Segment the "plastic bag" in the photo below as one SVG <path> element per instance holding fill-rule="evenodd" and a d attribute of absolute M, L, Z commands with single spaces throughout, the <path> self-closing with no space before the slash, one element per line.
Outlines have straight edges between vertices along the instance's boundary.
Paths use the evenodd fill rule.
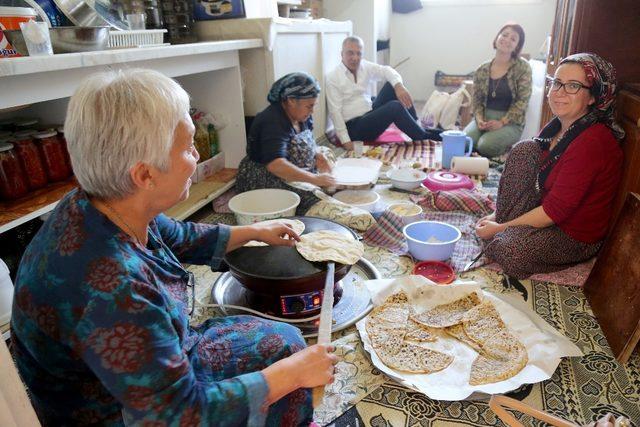
<path fill-rule="evenodd" d="M 194 126 L 195 126 L 194 143 L 196 149 L 199 155 L 199 163 L 209 159 L 212 157 L 208 130 L 206 124 L 202 123 L 201 117 L 205 114 L 193 108 L 190 112 Z"/>
<path fill-rule="evenodd" d="M 461 107 L 468 106 L 471 99 L 470 95 L 462 85 L 461 87 L 452 94 L 449 97 L 446 104 L 440 113 L 439 123 L 442 128 L 448 130 L 456 128 L 456 124 Z"/>
<path fill-rule="evenodd" d="M 435 90 L 430 96 L 423 108 L 420 115 L 421 124 L 425 127 L 430 127 L 428 128 L 436 127 L 440 120 L 441 115 L 450 97 L 448 93 Z"/>

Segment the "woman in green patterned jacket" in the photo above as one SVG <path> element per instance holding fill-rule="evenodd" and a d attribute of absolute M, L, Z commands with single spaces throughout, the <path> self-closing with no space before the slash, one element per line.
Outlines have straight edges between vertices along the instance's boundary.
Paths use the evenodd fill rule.
<path fill-rule="evenodd" d="M 465 129 L 466 134 L 474 140 L 474 145 L 480 154 L 487 157 L 497 157 L 507 152 L 514 143 L 518 142 L 524 127 L 525 115 L 532 89 L 532 72 L 529 63 L 520 57 L 525 38 L 524 30 L 520 25 L 513 23 L 508 23 L 501 28 L 493 42 L 493 46 L 496 52 L 493 59 L 481 65 L 474 74 L 473 119 Z"/>

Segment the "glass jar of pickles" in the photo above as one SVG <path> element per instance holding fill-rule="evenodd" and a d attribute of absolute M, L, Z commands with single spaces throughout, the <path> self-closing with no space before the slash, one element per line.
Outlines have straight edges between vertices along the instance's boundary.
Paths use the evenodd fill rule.
<path fill-rule="evenodd" d="M 25 174 L 28 183 L 29 189 L 34 190 L 46 186 L 48 180 L 41 153 L 31 136 L 19 136 L 21 133 L 17 133 L 12 143 L 13 144 L 17 154 L 21 161 Z"/>
<path fill-rule="evenodd" d="M 5 142 L 0 142 L 0 198 L 7 200 L 12 200 L 20 198 L 28 193 L 28 184 L 20 161 L 14 148 L 13 144 Z"/>
<path fill-rule="evenodd" d="M 44 160 L 48 178 L 52 182 L 66 180 L 71 174 L 71 170 L 67 162 L 64 148 L 61 141 L 58 137 L 56 131 L 46 131 L 35 134 L 35 138 L 40 144 L 39 148 L 41 151 Z"/>
<path fill-rule="evenodd" d="M 70 170 L 73 172 L 72 164 L 68 150 L 67 143 L 66 139 L 64 135 L 64 127 L 60 125 L 57 129 L 59 138 L 63 147 L 67 164 Z"/>

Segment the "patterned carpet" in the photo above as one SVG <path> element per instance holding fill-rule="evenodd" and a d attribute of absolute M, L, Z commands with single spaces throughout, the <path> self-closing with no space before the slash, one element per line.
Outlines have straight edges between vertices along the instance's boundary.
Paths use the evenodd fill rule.
<path fill-rule="evenodd" d="M 626 365 L 621 365 L 615 360 L 580 288 L 560 286 L 554 283 L 525 280 L 507 282 L 501 273 L 481 268 L 461 276 L 482 283 L 485 289 L 497 293 L 506 293 L 522 299 L 546 321 L 573 341 L 583 352 L 584 356 L 563 360 L 551 379 L 537 384 L 523 386 L 509 395 L 530 405 L 571 421 L 583 424 L 596 420 L 608 412 L 618 415 L 624 415 L 637 424 L 640 419 L 640 356 L 637 351 Z M 361 344 L 355 326 L 333 335 L 341 360 L 337 367 L 336 380 L 326 395 L 324 405 L 316 411 L 316 419 L 321 425 L 342 426 L 500 426 L 504 425 L 488 407 L 486 395 L 458 402 L 435 401 L 402 386 L 380 373 L 371 363 Z M 375 265 L 384 277 L 391 278 L 409 274 L 413 267 L 413 262 L 409 257 L 396 255 L 384 249 L 366 246 L 365 257 Z M 208 302 L 210 289 L 217 275 L 205 267 L 190 267 L 197 279 L 197 299 L 201 302 Z M 189 220 L 235 224 L 234 216 L 227 214 L 216 214 L 205 208 Z M 483 181 L 483 188 L 489 193 L 495 195 L 500 173 L 493 167 L 489 177 Z M 216 314 L 212 309 L 198 309 L 194 324 Z M 519 414 L 515 415 L 525 425 L 546 425 Z M 382 190 L 381 196 L 400 200 L 407 195 Z"/>

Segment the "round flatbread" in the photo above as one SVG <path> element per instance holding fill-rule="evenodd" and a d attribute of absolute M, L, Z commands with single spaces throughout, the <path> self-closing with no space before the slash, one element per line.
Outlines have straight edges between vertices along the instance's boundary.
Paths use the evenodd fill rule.
<path fill-rule="evenodd" d="M 483 352 L 475 360 L 472 364 L 469 383 L 472 385 L 478 385 L 502 381 L 514 376 L 524 368 L 528 361 L 528 355 L 525 346 L 511 333 L 503 329 L 498 332 L 488 339 L 483 346 Z"/>
<path fill-rule="evenodd" d="M 505 329 L 506 327 L 499 314 L 491 302 L 487 301 L 474 307 L 465 313 L 462 319 L 462 323 L 466 336 L 473 340 L 481 346 L 485 345 L 486 341 L 499 331 Z"/>
<path fill-rule="evenodd" d="M 329 230 L 321 230 L 302 235 L 300 241 L 296 243 L 296 247 L 299 253 L 306 259 L 313 262 L 333 261 L 340 264 L 353 265 L 364 255 L 364 246 L 352 236 Z"/>
<path fill-rule="evenodd" d="M 450 355 L 409 343 L 405 342 L 399 349 L 389 353 L 388 348 L 381 348 L 375 349 L 378 356 L 383 363 L 392 368 L 401 371 L 413 373 L 422 373 L 427 374 L 443 370 L 450 365 L 454 358 Z"/>
<path fill-rule="evenodd" d="M 283 223 L 291 226 L 293 230 L 296 234 L 300 235 L 304 232 L 305 228 L 305 224 L 301 221 L 296 219 L 291 219 L 282 218 L 278 219 L 273 219 L 262 221 L 255 224 L 258 225 L 277 223 Z M 247 247 L 268 246 L 267 243 L 254 240 L 251 240 L 243 246 Z M 288 236 L 285 237 L 288 238 Z"/>
<path fill-rule="evenodd" d="M 480 304 L 481 301 L 477 293 L 474 292 L 459 299 L 447 304 L 439 305 L 428 311 L 413 316 L 413 319 L 426 326 L 437 328 L 442 328 L 455 325 L 461 323 L 465 313 L 475 306 Z"/>

